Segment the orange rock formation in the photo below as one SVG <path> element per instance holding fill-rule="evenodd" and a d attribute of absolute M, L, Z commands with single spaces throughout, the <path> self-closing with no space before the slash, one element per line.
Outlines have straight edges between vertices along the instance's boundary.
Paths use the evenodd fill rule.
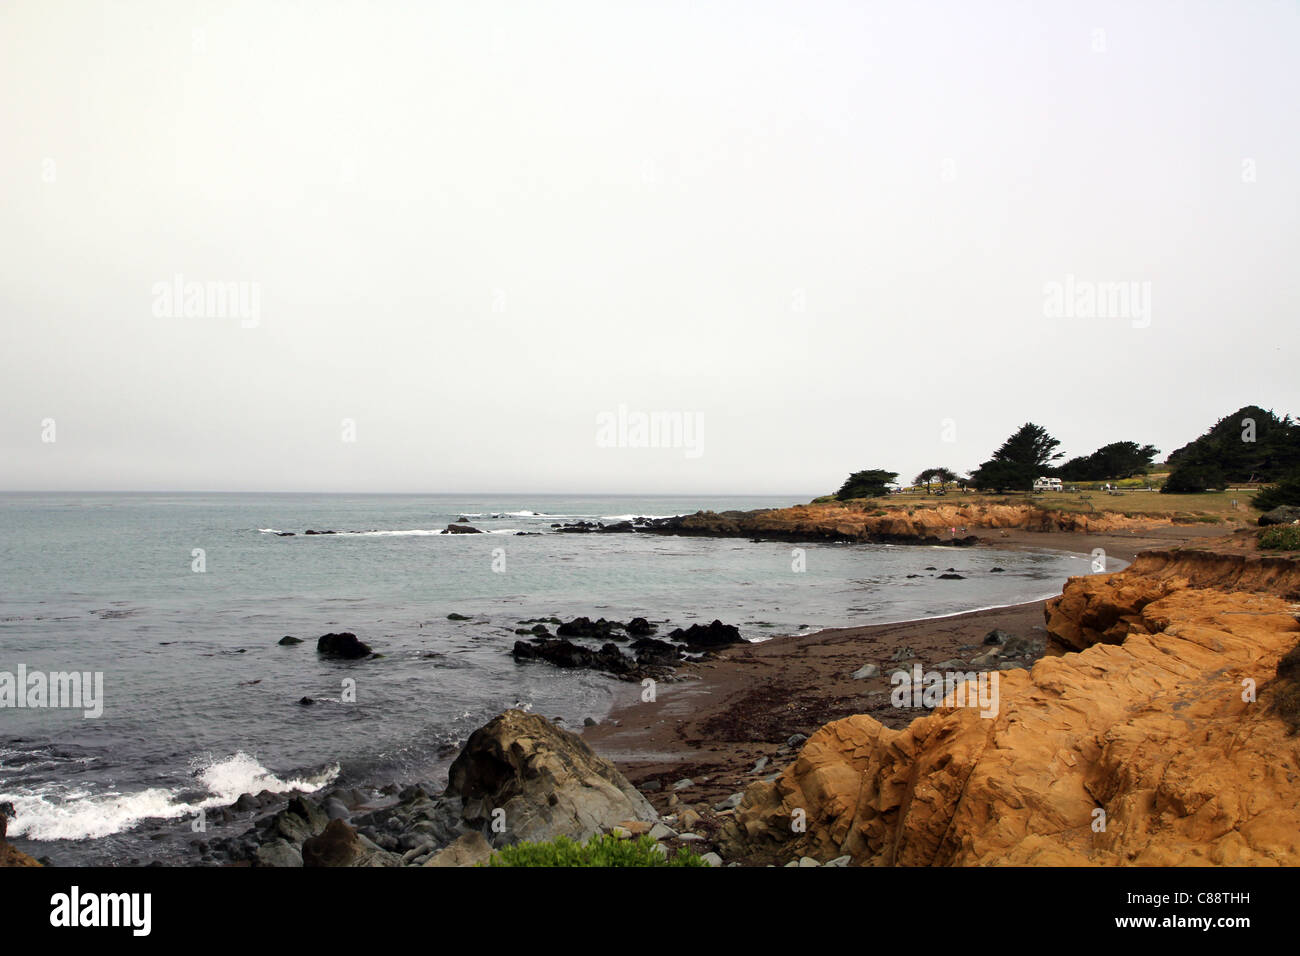
<path fill-rule="evenodd" d="M 1295 601 L 1300 594 L 1300 564 L 1282 559 L 1178 551 L 1145 553 L 1122 573 L 1073 578 L 1047 609 L 1049 632 L 1079 653 L 1043 658 L 1029 670 L 1002 672 L 998 716 L 986 720 L 973 708 L 943 706 L 901 730 L 890 730 L 866 715 L 829 723 L 807 741 L 797 759 L 773 784 L 752 784 L 723 838 L 731 854 L 780 864 L 805 854 L 825 861 L 846 853 L 866 865 L 1038 864 L 1061 865 L 1300 864 L 1300 741 L 1270 709 L 1278 660 L 1300 640 Z"/>

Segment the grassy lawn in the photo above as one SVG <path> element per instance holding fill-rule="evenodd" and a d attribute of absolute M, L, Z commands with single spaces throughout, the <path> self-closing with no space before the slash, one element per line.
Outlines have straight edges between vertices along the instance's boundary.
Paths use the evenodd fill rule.
<path fill-rule="evenodd" d="M 972 493 L 950 490 L 943 496 L 907 492 L 873 500 L 882 508 L 917 508 L 974 504 L 1029 504 L 1046 509 L 1074 512 L 1107 511 L 1137 516 L 1176 517 L 1195 519 L 1239 520 L 1253 523 L 1259 513 L 1249 505 L 1254 490 L 1244 490 L 1181 495 L 1165 495 L 1155 491 L 1123 489 L 1116 492 L 1096 490 L 1039 494 L 1019 493 L 992 494 Z"/>

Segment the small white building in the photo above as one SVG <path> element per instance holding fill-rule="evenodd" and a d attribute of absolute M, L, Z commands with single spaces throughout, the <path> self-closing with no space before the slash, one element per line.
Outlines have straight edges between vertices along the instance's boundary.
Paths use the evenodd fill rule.
<path fill-rule="evenodd" d="M 1041 476 L 1034 481 L 1033 488 L 1035 492 L 1046 491 L 1062 491 L 1062 479 L 1053 477 Z"/>

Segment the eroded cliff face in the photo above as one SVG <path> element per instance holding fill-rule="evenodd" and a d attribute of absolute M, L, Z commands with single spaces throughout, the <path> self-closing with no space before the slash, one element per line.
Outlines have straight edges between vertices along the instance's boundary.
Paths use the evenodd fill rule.
<path fill-rule="evenodd" d="M 906 508 L 834 505 L 805 505 L 767 511 L 714 513 L 708 512 L 657 521 L 641 530 L 653 533 L 726 536 L 760 536 L 812 540 L 826 538 L 845 540 L 894 540 L 927 539 L 952 540 L 955 528 L 959 537 L 980 529 L 1019 529 L 1037 531 L 1103 532 L 1147 528 L 1171 524 L 1168 518 L 1133 518 L 1113 513 L 1088 514 L 1048 510 L 1026 505 L 953 504 Z"/>
<path fill-rule="evenodd" d="M 724 835 L 729 854 L 777 864 L 805 854 L 825 861 L 845 853 L 865 865 L 1040 864 L 1061 865 L 1300 864 L 1300 741 L 1270 709 L 1278 660 L 1300 640 L 1294 595 L 1300 569 L 1292 562 L 1231 556 L 1220 561 L 1205 552 L 1145 553 L 1126 572 L 1072 579 L 1047 611 L 1049 628 L 1058 639 L 1080 650 L 1000 674 L 999 711 L 991 720 L 974 708 L 945 706 L 899 731 L 864 715 L 829 723 L 809 739 L 796 760 L 773 784 L 753 784 Z M 1220 583 L 1256 590 L 1220 590 Z"/>

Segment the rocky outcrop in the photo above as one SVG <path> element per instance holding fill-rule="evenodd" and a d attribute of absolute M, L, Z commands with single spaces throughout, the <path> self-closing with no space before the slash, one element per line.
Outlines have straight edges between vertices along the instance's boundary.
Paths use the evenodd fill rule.
<path fill-rule="evenodd" d="M 680 641 L 693 649 L 721 647 L 742 642 L 742 638 L 736 626 L 723 624 L 720 620 L 715 620 L 708 625 L 694 624 L 685 629 L 677 628 L 668 635 L 672 640 Z"/>
<path fill-rule="evenodd" d="M 1281 505 L 1262 514 L 1257 521 L 1260 526 L 1267 526 L 1300 522 L 1300 507 L 1289 505 Z"/>
<path fill-rule="evenodd" d="M 302 865 L 306 867 L 380 867 L 400 865 L 400 860 L 355 831 L 348 823 L 341 819 L 333 819 L 321 833 L 304 841 L 301 850 Z"/>
<path fill-rule="evenodd" d="M 563 730 L 538 716 L 511 709 L 473 733 L 450 769 L 446 797 L 461 800 L 463 820 L 468 826 L 485 833 L 495 847 L 521 841 L 548 840 L 560 835 L 582 840 L 628 819 L 653 822 L 658 818 L 653 808 L 612 763 L 596 755 L 580 737 Z"/>
<path fill-rule="evenodd" d="M 475 831 L 459 838 L 448 846 L 435 854 L 426 861 L 422 866 L 443 868 L 450 867 L 475 866 L 486 862 L 490 859 L 493 849 L 481 833 Z"/>
<path fill-rule="evenodd" d="M 1300 748 L 1273 700 L 1282 691 L 1277 664 L 1300 641 L 1300 622 L 1288 597 L 1300 571 L 1293 562 L 1184 551 L 1144 554 L 1124 573 L 1072 579 L 1047 613 L 1054 637 L 1081 651 L 1039 660 L 1032 668 L 1001 671 L 997 715 L 989 719 L 949 698 L 933 713 L 895 731 L 865 715 L 834 721 L 815 733 L 776 781 L 752 785 L 722 837 L 728 853 L 755 862 L 784 862 L 806 856 L 826 861 L 847 854 L 864 865 L 1034 864 L 1176 865 L 1300 863 Z M 1222 581 L 1256 588 L 1230 591 L 1202 583 Z"/>
<path fill-rule="evenodd" d="M 1037 531 L 1099 532 L 1136 529 L 1171 524 L 1169 518 L 1133 518 L 1110 512 L 1083 513 L 1044 509 L 1030 504 L 1002 505 L 979 503 L 897 507 L 885 502 L 803 505 L 780 509 L 752 511 L 703 512 L 651 521 L 636 530 L 647 533 L 758 538 L 798 541 L 834 540 L 891 543 L 974 545 L 979 537 L 969 532 L 978 529 L 1019 529 Z"/>
<path fill-rule="evenodd" d="M 625 657 L 614 643 L 607 643 L 597 650 L 582 646 L 561 638 L 536 638 L 531 641 L 516 641 L 512 650 L 513 657 L 518 661 L 543 660 L 555 666 L 566 669 L 597 669 L 620 676 L 628 674 L 633 668 L 633 662 Z"/>

